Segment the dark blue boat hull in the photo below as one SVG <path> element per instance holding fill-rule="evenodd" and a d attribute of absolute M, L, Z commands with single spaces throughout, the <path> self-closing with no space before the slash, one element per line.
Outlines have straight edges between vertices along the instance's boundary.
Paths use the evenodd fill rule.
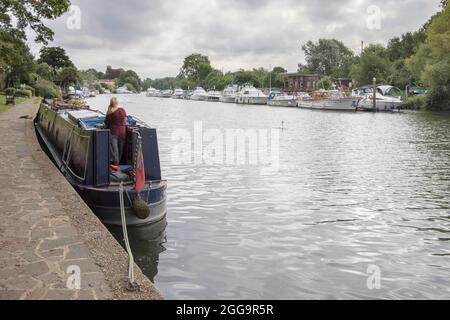
<path fill-rule="evenodd" d="M 35 120 L 36 132 L 40 143 L 50 158 L 85 202 L 104 224 L 118 226 L 122 224 L 119 194 L 119 184 L 110 181 L 109 154 L 109 141 L 110 137 L 109 130 L 98 129 L 94 130 L 86 130 L 70 122 L 59 113 L 46 105 L 41 105 Z M 131 202 L 137 196 L 132 182 L 124 182 L 124 205 L 126 216 L 126 225 L 131 226 L 142 226 L 161 221 L 166 215 L 166 194 L 167 182 L 161 179 L 161 175 L 156 130 L 145 127 L 133 127 L 133 133 L 138 132 L 142 139 L 142 147 L 144 159 L 146 181 L 144 190 L 138 196 L 147 203 L 150 209 L 150 215 L 144 219 L 139 218 L 132 208 Z M 130 136 L 129 147 L 130 151 L 135 148 L 136 140 L 134 136 Z M 132 151 L 125 153 L 124 157 L 133 157 Z"/>

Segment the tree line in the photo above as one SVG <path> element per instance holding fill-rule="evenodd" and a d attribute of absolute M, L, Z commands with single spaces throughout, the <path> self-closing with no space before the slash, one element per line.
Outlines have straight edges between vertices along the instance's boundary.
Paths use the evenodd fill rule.
<path fill-rule="evenodd" d="M 135 71 L 121 68 L 115 69 L 108 65 L 104 73 L 94 69 L 78 70 L 63 48 L 45 46 L 40 50 L 39 57 L 33 57 L 26 43 L 25 29 L 29 27 L 36 32 L 36 42 L 46 45 L 53 40 L 53 32 L 42 23 L 47 19 L 54 19 L 67 11 L 70 4 L 69 0 L 53 1 L 18 1 L 0 0 L 0 72 L 5 77 L 6 87 L 17 87 L 21 86 L 23 90 L 43 96 L 52 96 L 60 94 L 60 89 L 74 84 L 86 83 L 96 90 L 113 89 L 106 84 L 100 85 L 97 80 L 105 79 L 114 80 L 117 86 L 125 86 L 132 91 L 139 91 L 154 87 L 158 89 L 195 89 L 198 85 L 208 89 L 222 90 L 227 84 L 243 84 L 248 83 L 261 88 L 283 88 L 285 71 L 284 67 L 276 67 L 271 70 L 260 68 L 230 72 L 224 72 L 214 67 L 207 56 L 197 53 L 193 53 L 185 58 L 177 76 L 142 80 Z M 333 78 L 352 78 L 356 86 L 370 84 L 374 76 L 379 83 L 391 84 L 402 89 L 417 87 L 431 89 L 428 95 L 411 100 L 416 106 L 431 109 L 450 108 L 450 58 L 448 44 L 450 40 L 450 11 L 447 0 L 442 0 L 440 11 L 432 17 L 417 32 L 409 32 L 389 40 L 387 46 L 379 44 L 370 44 L 364 48 L 360 54 L 356 54 L 338 39 L 320 39 L 316 42 L 308 41 L 300 48 L 304 51 L 306 63 L 297 65 L 300 73 L 313 73 L 323 76 L 319 86 L 327 88 L 331 87 Z"/>

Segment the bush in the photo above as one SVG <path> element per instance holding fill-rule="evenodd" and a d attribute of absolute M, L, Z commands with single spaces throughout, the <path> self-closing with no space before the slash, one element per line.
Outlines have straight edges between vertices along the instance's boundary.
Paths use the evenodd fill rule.
<path fill-rule="evenodd" d="M 420 110 L 425 110 L 427 107 L 427 101 L 428 99 L 426 94 L 420 94 L 420 95 L 408 97 L 404 105 L 407 109 Z"/>
<path fill-rule="evenodd" d="M 14 88 L 9 87 L 11 88 L 6 88 L 5 90 L 5 94 L 10 96 L 15 94 L 16 89 Z"/>
<path fill-rule="evenodd" d="M 31 90 L 25 89 L 16 89 L 15 95 L 21 97 L 27 98 L 31 98 L 33 96 L 33 92 Z"/>
<path fill-rule="evenodd" d="M 32 93 L 32 95 L 35 95 L 35 90 L 32 86 L 28 85 L 23 85 L 22 89 L 30 90 Z"/>
<path fill-rule="evenodd" d="M 40 80 L 36 83 L 35 87 L 35 91 L 37 96 L 39 96 L 43 98 L 49 98 L 60 97 L 61 95 L 61 89 L 52 82 L 47 80 Z"/>

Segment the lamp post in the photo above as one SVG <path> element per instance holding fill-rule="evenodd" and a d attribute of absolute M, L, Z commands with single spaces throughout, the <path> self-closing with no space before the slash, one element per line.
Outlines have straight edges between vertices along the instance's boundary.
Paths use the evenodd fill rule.
<path fill-rule="evenodd" d="M 374 111 L 378 110 L 376 108 L 376 102 L 377 88 L 376 81 L 377 81 L 375 77 L 373 79 L 373 109 Z"/>

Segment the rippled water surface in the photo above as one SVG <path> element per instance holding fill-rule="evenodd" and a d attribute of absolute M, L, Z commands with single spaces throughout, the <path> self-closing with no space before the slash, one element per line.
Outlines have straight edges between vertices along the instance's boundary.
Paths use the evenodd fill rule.
<path fill-rule="evenodd" d="M 128 113 L 139 117 L 158 129 L 159 143 L 163 177 L 168 180 L 168 205 L 167 228 L 164 222 L 150 228 L 132 231 L 132 248 L 141 267 L 168 299 L 306 299 L 423 298 L 450 299 L 450 114 L 420 113 L 385 114 L 328 112 L 261 106 L 249 106 L 152 98 L 138 95 L 118 97 Z M 263 165 L 176 165 L 170 156 L 177 142 L 171 138 L 176 128 L 194 131 L 194 122 L 202 120 L 204 129 L 263 129 L 280 128 L 282 120 L 286 129 L 280 133 L 280 147 L 279 172 L 274 175 L 262 175 Z M 368 285 L 370 265 L 381 271 L 380 289 L 369 290 Z M 101 96 L 90 100 L 92 106 L 105 110 L 109 96 Z"/>

